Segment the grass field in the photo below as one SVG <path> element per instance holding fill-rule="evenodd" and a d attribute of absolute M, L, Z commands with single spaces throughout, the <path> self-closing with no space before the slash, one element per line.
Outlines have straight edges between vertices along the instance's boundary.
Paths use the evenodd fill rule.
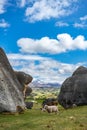
<path fill-rule="evenodd" d="M 42 112 L 40 109 L 41 105 L 40 103 L 34 105 L 33 109 L 27 110 L 26 110 L 24 114 L 7 115 L 1 114 L 0 115 L 0 130 L 87 130 L 87 106 L 78 107 L 71 109 L 66 110 L 64 109 L 60 106 L 59 107 L 59 113 L 56 115 L 53 113 L 50 114 L 46 112 Z"/>

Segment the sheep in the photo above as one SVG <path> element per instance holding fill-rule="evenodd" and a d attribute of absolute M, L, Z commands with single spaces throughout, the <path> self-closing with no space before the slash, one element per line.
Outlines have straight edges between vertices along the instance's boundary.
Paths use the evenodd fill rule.
<path fill-rule="evenodd" d="M 77 105 L 76 104 L 72 104 L 72 108 L 77 107 Z"/>
<path fill-rule="evenodd" d="M 58 110 L 57 106 L 53 106 L 55 105 L 51 106 L 45 105 L 44 108 L 44 110 L 45 108 L 48 113 L 53 113 L 54 111 L 56 115 L 58 111 Z"/>

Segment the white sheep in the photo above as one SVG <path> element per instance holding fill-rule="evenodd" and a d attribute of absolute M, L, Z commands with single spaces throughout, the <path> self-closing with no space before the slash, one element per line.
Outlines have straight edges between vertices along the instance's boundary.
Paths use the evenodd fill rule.
<path fill-rule="evenodd" d="M 45 105 L 44 108 L 44 110 L 45 108 L 47 112 L 50 113 L 55 112 L 56 115 L 58 111 L 58 107 L 54 105 L 52 106 Z"/>

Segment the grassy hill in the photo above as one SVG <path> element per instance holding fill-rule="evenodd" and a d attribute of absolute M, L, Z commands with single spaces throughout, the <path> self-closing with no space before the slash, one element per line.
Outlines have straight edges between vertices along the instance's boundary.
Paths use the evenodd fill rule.
<path fill-rule="evenodd" d="M 38 104 L 34 104 L 34 105 L 33 109 L 27 110 L 26 110 L 24 114 L 6 115 L 0 114 L 0 130 L 87 130 L 87 106 L 76 107 L 76 108 L 66 110 L 64 109 L 60 106 L 58 106 L 59 108 L 59 113 L 56 115 L 53 113 L 50 114 L 46 112 L 42 112 L 40 109 L 41 105 L 39 102 Z"/>

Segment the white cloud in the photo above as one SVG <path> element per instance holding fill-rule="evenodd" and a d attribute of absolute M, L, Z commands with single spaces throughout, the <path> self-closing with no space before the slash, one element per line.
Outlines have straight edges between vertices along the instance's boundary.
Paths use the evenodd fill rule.
<path fill-rule="evenodd" d="M 86 16 L 80 17 L 81 22 L 82 21 L 87 21 L 87 15 L 84 15 Z"/>
<path fill-rule="evenodd" d="M 0 22 L 0 28 L 5 28 L 11 26 L 3 19 L 1 19 Z"/>
<path fill-rule="evenodd" d="M 5 11 L 5 6 L 8 0 L 0 0 L 0 14 L 4 13 Z"/>
<path fill-rule="evenodd" d="M 26 3 L 26 0 L 21 0 L 21 7 L 24 7 Z"/>
<path fill-rule="evenodd" d="M 40 53 L 46 53 L 55 54 L 62 53 L 67 51 L 74 50 L 78 49 L 85 50 L 87 49 L 87 40 L 85 40 L 84 36 L 80 35 L 73 39 L 69 34 L 65 33 L 63 34 L 59 34 L 57 35 L 57 39 L 51 39 L 48 37 L 43 37 L 40 39 L 23 38 L 22 38 L 17 41 L 18 48 L 19 47 L 20 47 L 20 51 L 26 53 L 33 53 L 31 54 Z"/>
<path fill-rule="evenodd" d="M 26 3 L 26 0 L 17 0 L 17 6 L 22 7 L 20 8 L 25 7 Z"/>
<path fill-rule="evenodd" d="M 61 21 L 58 22 L 57 23 L 56 21 L 55 26 L 62 27 L 67 26 L 65 27 L 69 26 L 69 24 Z"/>
<path fill-rule="evenodd" d="M 32 6 L 30 6 L 30 3 L 26 9 L 25 13 L 26 19 L 28 22 L 32 22 L 39 21 L 52 18 L 58 18 L 62 16 L 66 16 L 72 13 L 73 13 L 74 9 L 75 11 L 74 7 L 74 4 L 77 3 L 78 0 L 62 0 L 62 3 L 61 0 L 38 0 L 33 2 Z"/>
<path fill-rule="evenodd" d="M 44 37 L 42 38 L 38 40 L 39 39 L 36 40 L 28 38 L 22 38 L 17 41 L 18 46 L 21 48 L 20 51 L 28 53 L 56 53 L 60 52 L 60 47 L 58 45 L 58 41 L 55 39 L 49 39 L 49 37 Z"/>
<path fill-rule="evenodd" d="M 86 25 L 83 23 L 75 23 L 72 25 L 76 28 L 82 28 L 87 27 L 87 25 Z"/>
<path fill-rule="evenodd" d="M 35 55 L 30 55 L 14 54 L 9 54 L 7 55 L 9 60 L 11 64 L 14 69 L 19 71 L 23 71 L 33 76 L 34 79 L 32 80 L 40 80 L 44 82 L 53 82 L 62 83 L 67 77 L 71 76 L 74 70 L 81 65 L 83 65 L 83 63 L 74 64 L 70 64 L 62 63 L 47 57 L 43 57 Z"/>
<path fill-rule="evenodd" d="M 79 18 L 79 22 L 74 23 L 73 26 L 76 28 L 87 28 L 87 15 L 84 16 Z"/>
<path fill-rule="evenodd" d="M 8 59 L 15 60 L 20 60 L 18 59 L 23 60 L 33 60 L 31 61 L 36 60 L 44 60 L 44 58 L 38 55 L 29 55 L 19 54 L 15 53 L 17 54 L 8 54 L 6 55 L 10 58 Z"/>
<path fill-rule="evenodd" d="M 35 3 L 35 0 L 17 0 L 16 3 L 18 7 L 22 8 L 26 6 L 27 5 L 31 6 L 29 5 L 32 4 L 34 1 Z"/>

